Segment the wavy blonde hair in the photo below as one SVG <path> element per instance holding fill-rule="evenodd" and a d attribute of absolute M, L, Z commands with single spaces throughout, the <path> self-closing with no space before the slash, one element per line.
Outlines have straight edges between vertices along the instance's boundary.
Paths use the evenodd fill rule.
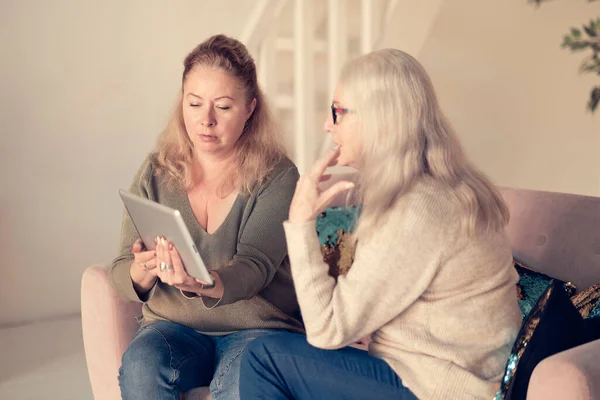
<path fill-rule="evenodd" d="M 349 106 L 355 111 L 358 122 L 359 133 L 363 141 L 363 165 L 361 169 L 357 194 L 364 206 L 356 231 L 356 240 L 371 233 L 397 201 L 412 188 L 415 183 L 426 177 L 430 177 L 448 189 L 451 201 L 455 202 L 461 212 L 461 226 L 469 235 L 482 231 L 498 231 L 508 223 L 509 212 L 499 192 L 491 182 L 468 161 L 457 136 L 441 110 L 430 78 L 420 63 L 410 55 L 395 49 L 383 49 L 360 57 L 347 64 L 342 72 L 340 83 Z"/>
<path fill-rule="evenodd" d="M 192 167 L 195 161 L 194 145 L 187 134 L 183 118 L 182 101 L 184 83 L 189 72 L 196 67 L 216 68 L 230 74 L 238 80 L 244 88 L 247 107 L 256 98 L 255 109 L 245 125 L 242 133 L 235 146 L 235 167 L 230 177 L 222 186 L 241 184 L 241 192 L 249 194 L 256 185 L 260 185 L 269 173 L 286 154 L 267 102 L 257 82 L 256 66 L 246 47 L 238 40 L 222 35 L 216 35 L 199 44 L 184 60 L 184 70 L 182 76 L 182 88 L 167 126 L 159 136 L 156 148 L 155 165 L 159 174 L 166 174 L 169 182 L 187 190 L 191 188 L 198 177 L 194 175 Z"/>

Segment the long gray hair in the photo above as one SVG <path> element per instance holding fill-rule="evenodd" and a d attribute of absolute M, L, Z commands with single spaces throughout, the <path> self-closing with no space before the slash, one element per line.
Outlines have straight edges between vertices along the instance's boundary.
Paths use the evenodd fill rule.
<path fill-rule="evenodd" d="M 354 109 L 358 123 L 359 134 L 363 139 L 363 156 L 358 188 L 358 195 L 365 206 L 358 225 L 355 238 L 370 234 L 398 200 L 411 189 L 416 182 L 425 177 L 432 178 L 448 190 L 450 199 L 463 211 L 460 216 L 463 229 L 470 234 L 481 231 L 500 230 L 507 224 L 509 217 L 508 209 L 498 191 L 486 177 L 472 165 L 466 157 L 459 140 L 440 108 L 431 80 L 422 65 L 410 55 L 395 49 L 382 49 L 349 61 L 342 72 L 340 83 L 348 106 Z"/>

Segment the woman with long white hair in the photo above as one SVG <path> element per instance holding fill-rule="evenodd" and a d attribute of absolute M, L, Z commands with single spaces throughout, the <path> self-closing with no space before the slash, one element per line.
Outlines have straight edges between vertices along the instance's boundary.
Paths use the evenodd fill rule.
<path fill-rule="evenodd" d="M 333 98 L 332 111 L 324 126 L 338 145 L 314 165 L 310 172 L 300 178 L 284 225 L 294 282 L 307 334 L 281 333 L 261 337 L 250 344 L 243 356 L 240 389 L 242 399 L 491 399 L 499 388 L 507 358 L 522 322 L 514 287 L 519 278 L 513 266 L 511 248 L 504 229 L 510 215 L 497 189 L 466 158 L 456 134 L 441 111 L 432 84 L 423 67 L 411 56 L 398 50 L 386 48 L 360 57 L 346 64 Z M 336 195 L 354 187 L 363 207 L 354 236 L 357 251 L 348 274 L 333 279 L 320 253 L 314 218 Z M 359 171 L 357 183 L 342 181 L 321 192 L 318 186 L 327 167 L 335 164 L 355 166 Z M 372 337 L 368 353 L 348 346 L 368 334 Z"/>

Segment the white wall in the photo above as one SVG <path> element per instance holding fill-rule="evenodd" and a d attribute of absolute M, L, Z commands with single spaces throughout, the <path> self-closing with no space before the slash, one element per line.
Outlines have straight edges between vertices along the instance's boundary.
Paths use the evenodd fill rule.
<path fill-rule="evenodd" d="M 151 0 L 78 0 L 2 0 L 0 7 L 0 267 L 0 325 L 79 311 L 79 281 L 84 268 L 91 263 L 109 263 L 117 249 L 122 208 L 116 189 L 128 186 L 136 169 L 166 121 L 180 83 L 182 59 L 193 46 L 214 33 L 239 34 L 255 1 Z M 443 106 L 475 163 L 499 184 L 600 196 L 600 112 L 593 116 L 585 112 L 585 102 L 595 77 L 576 75 L 581 57 L 558 47 L 567 29 L 600 14 L 600 3 L 569 0 L 554 0 L 537 9 L 523 0 L 401 0 L 381 45 L 405 49 L 417 57 L 430 72 Z"/>
<path fill-rule="evenodd" d="M 538 9 L 525 0 L 399 0 L 394 22 L 388 29 L 382 47 L 395 47 L 406 50 L 422 62 L 432 77 L 444 110 L 456 128 L 471 159 L 499 185 L 592 195 L 600 195 L 600 109 L 593 115 L 585 110 L 591 87 L 600 83 L 597 76 L 577 74 L 583 54 L 574 54 L 560 47 L 563 35 L 573 26 L 579 26 L 600 15 L 600 3 L 581 0 L 557 0 L 545 3 Z"/>
<path fill-rule="evenodd" d="M 81 274 L 87 265 L 98 262 L 107 263 L 116 255 L 122 208 L 117 189 L 128 186 L 135 171 L 165 123 L 179 88 L 183 57 L 197 44 L 212 34 L 223 33 L 235 36 L 240 33 L 253 1 L 237 1 L 234 8 L 227 2 L 191 0 L 168 2 L 160 0 L 52 0 L 2 0 L 0 7 L 0 164 L 0 325 L 79 311 L 79 285 Z"/>

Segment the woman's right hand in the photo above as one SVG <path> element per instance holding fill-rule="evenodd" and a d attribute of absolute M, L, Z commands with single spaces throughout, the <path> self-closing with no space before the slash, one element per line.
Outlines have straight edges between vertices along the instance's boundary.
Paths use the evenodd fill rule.
<path fill-rule="evenodd" d="M 355 183 L 344 180 L 336 183 L 323 192 L 319 188 L 319 183 L 331 177 L 323 174 L 328 167 L 336 165 L 337 159 L 340 153 L 340 147 L 336 146 L 323 157 L 315 162 L 310 171 L 305 175 L 301 176 L 297 183 L 294 195 L 289 210 L 289 216 L 288 221 L 291 223 L 303 223 L 315 220 L 316 216 L 325 208 L 329 205 L 334 198 L 339 194 L 354 187 Z"/>
<path fill-rule="evenodd" d="M 138 295 L 144 295 L 155 285 L 157 278 L 157 270 L 156 251 L 146 251 L 141 239 L 138 239 L 133 245 L 131 251 L 134 255 L 134 259 L 130 267 L 130 276 L 132 280 L 134 288 Z"/>

